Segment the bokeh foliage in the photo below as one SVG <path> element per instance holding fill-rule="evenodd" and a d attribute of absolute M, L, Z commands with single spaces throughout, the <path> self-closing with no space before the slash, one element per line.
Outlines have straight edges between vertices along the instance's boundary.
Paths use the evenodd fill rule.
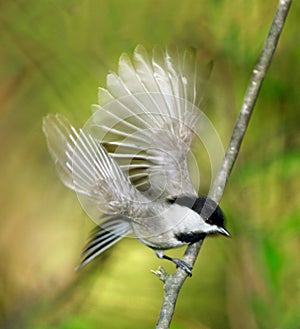
<path fill-rule="evenodd" d="M 49 112 L 63 113 L 75 124 L 82 125 L 90 114 L 89 105 L 96 102 L 97 86 L 105 86 L 105 76 L 108 70 L 116 70 L 118 57 L 123 52 L 131 52 L 139 42 L 150 50 L 156 44 L 175 44 L 200 48 L 204 60 L 215 60 L 206 114 L 211 115 L 226 147 L 253 66 L 262 46 L 277 4 L 275 0 L 230 1 L 226 0 L 202 1 L 156 0 L 42 0 L 2 0 L 0 4 L 0 141 L 2 157 L 1 161 L 0 300 L 0 328 L 62 329 L 109 328 L 153 328 L 160 306 L 162 294 L 162 284 L 148 271 L 158 267 L 163 262 L 156 259 L 152 252 L 134 240 L 127 239 L 79 273 L 74 271 L 82 245 L 92 225 L 81 209 L 75 196 L 59 182 L 52 165 L 41 129 L 41 118 Z M 300 75 L 299 4 L 294 1 L 273 62 L 266 78 L 240 154 L 221 203 L 227 218 L 227 225 L 233 239 L 206 239 L 192 277 L 187 281 L 181 293 L 171 329 L 197 328 L 270 328 L 295 329 L 300 327 L 300 261 L 299 257 L 300 209 L 299 185 L 300 151 L 300 114 L 299 79 Z M 201 193 L 207 192 L 208 184 L 204 178 Z M 163 263 L 166 269 L 173 272 L 173 265 Z M 182 250 L 172 252 L 180 255 Z"/>

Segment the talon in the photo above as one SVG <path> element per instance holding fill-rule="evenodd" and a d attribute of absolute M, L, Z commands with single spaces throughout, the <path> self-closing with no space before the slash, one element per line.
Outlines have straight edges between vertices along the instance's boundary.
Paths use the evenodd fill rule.
<path fill-rule="evenodd" d="M 184 261 L 179 259 L 173 259 L 175 264 L 176 264 L 178 269 L 178 267 L 185 271 L 188 275 L 188 276 L 192 277 L 192 271 L 191 271 L 193 267 Z"/>
<path fill-rule="evenodd" d="M 186 272 L 190 278 L 192 275 L 192 271 L 191 271 L 193 267 L 184 261 L 178 258 L 173 258 L 168 256 L 163 253 L 163 251 L 159 250 L 155 250 L 156 255 L 161 259 L 162 258 L 166 259 L 170 261 L 171 261 L 176 264 L 177 268 L 179 267 L 180 268 Z"/>

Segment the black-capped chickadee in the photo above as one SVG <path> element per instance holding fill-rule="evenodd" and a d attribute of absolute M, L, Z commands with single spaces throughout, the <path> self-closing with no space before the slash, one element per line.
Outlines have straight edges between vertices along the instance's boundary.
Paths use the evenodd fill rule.
<path fill-rule="evenodd" d="M 198 107 L 202 99 L 201 88 L 203 84 L 196 52 L 192 50 L 180 51 L 176 48 L 169 47 L 165 50 L 158 47 L 154 48 L 151 59 L 142 46 L 137 46 L 132 62 L 125 53 L 120 57 L 118 74 L 109 73 L 107 77 L 107 89 L 99 88 L 99 104 L 94 106 L 94 113 L 83 129 L 76 130 L 62 115 L 49 115 L 43 119 L 43 130 L 46 136 L 48 147 L 62 182 L 68 187 L 76 191 L 83 208 L 98 225 L 82 254 L 81 267 L 123 238 L 133 234 L 143 243 L 154 250 L 158 257 L 170 260 L 190 275 L 192 267 L 182 260 L 165 256 L 164 250 L 194 243 L 208 235 L 221 234 L 229 237 L 228 231 L 224 228 L 224 216 L 219 206 L 211 199 L 198 196 L 190 180 L 187 163 L 187 157 L 194 134 L 194 130 L 203 115 Z"/>

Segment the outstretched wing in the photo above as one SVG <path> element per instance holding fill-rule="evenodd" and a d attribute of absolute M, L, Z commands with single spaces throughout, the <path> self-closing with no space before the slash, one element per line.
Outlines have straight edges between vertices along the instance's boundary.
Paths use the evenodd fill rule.
<path fill-rule="evenodd" d="M 76 191 L 82 206 L 92 219 L 98 223 L 102 213 L 111 216 L 122 214 L 126 216 L 130 216 L 140 208 L 136 206 L 143 201 L 142 195 L 132 185 L 115 161 L 109 155 L 103 146 L 95 139 L 81 130 L 77 131 L 62 115 L 49 115 L 43 119 L 43 130 L 47 139 L 47 144 L 51 155 L 54 161 L 59 175 L 63 183 L 68 187 Z"/>
<path fill-rule="evenodd" d="M 181 52 L 176 48 L 168 48 L 164 50 L 158 47 L 154 48 L 152 58 L 149 58 L 147 53 L 142 46 L 138 46 L 134 52 L 133 61 L 125 54 L 120 57 L 118 74 L 110 73 L 107 77 L 107 89 L 99 88 L 99 105 L 95 106 L 95 111 L 93 116 L 84 128 L 103 143 L 111 156 L 115 159 L 134 185 L 148 196 L 159 198 L 196 193 L 190 179 L 187 164 L 187 157 L 193 137 L 195 127 L 201 116 L 200 106 L 202 101 L 201 90 L 203 83 L 196 52 L 190 49 Z"/>

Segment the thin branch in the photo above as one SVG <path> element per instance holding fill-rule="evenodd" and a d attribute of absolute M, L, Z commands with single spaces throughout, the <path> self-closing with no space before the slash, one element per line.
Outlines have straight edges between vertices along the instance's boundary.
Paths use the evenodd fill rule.
<path fill-rule="evenodd" d="M 218 202 L 220 201 L 228 179 L 235 162 L 251 116 L 264 78 L 267 70 L 270 64 L 286 19 L 292 0 L 280 0 L 261 54 L 253 70 L 252 74 L 244 99 L 240 112 L 238 117 L 221 167 L 209 193 L 209 197 Z M 161 269 L 156 273 L 164 283 L 164 296 L 162 305 L 158 320 L 156 325 L 156 329 L 168 329 L 171 322 L 179 292 L 187 276 L 185 272 L 179 269 L 172 275 L 168 275 Z M 204 240 L 189 246 L 186 251 L 183 258 L 189 264 L 194 265 Z"/>

